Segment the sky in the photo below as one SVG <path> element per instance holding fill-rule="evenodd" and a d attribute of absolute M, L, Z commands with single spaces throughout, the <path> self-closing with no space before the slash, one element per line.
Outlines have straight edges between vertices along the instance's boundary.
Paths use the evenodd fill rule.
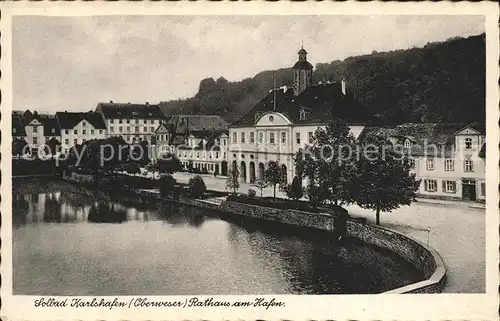
<path fill-rule="evenodd" d="M 291 67 L 297 59 L 297 52 L 302 44 L 309 53 L 308 59 L 313 65 L 368 53 L 423 46 L 428 42 L 443 41 L 451 37 L 476 35 L 484 32 L 484 16 L 317 16 L 99 16 L 79 17 L 13 16 L 12 54 L 13 60 L 13 110 L 37 110 L 43 113 L 53 113 L 57 111 L 90 111 L 101 101 L 151 103 L 189 97 L 197 92 L 200 80 L 210 77 L 222 77 L 234 81 L 253 76 L 263 70 Z"/>

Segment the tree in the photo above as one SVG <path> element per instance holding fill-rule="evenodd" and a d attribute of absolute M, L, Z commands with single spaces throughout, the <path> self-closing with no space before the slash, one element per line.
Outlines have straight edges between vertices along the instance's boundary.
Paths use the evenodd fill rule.
<path fill-rule="evenodd" d="M 206 190 L 206 186 L 201 176 L 197 175 L 190 179 L 188 183 L 190 196 L 194 198 L 198 198 L 202 197 Z"/>
<path fill-rule="evenodd" d="M 254 184 L 260 191 L 260 195 L 262 199 L 263 196 L 263 189 L 267 187 L 268 185 L 268 183 L 263 179 L 259 178 Z"/>
<path fill-rule="evenodd" d="M 301 178 L 300 180 L 298 176 L 295 176 L 293 180 L 291 185 L 289 185 L 286 191 L 288 197 L 294 200 L 298 200 L 303 197 L 303 190 Z"/>
<path fill-rule="evenodd" d="M 363 152 L 357 164 L 357 171 L 356 184 L 358 187 L 357 195 L 355 196 L 356 202 L 361 208 L 372 209 L 376 211 L 376 224 L 380 225 L 380 212 L 389 212 L 400 207 L 400 205 L 410 205 L 415 198 L 420 181 L 415 180 L 415 176 L 410 174 L 410 165 L 407 158 L 403 155 L 395 151 L 391 143 L 383 137 L 367 137 L 363 144 L 363 150 L 370 148 L 370 153 Z"/>
<path fill-rule="evenodd" d="M 140 165 L 136 162 L 130 162 L 123 165 L 123 168 L 127 173 L 132 174 L 137 174 L 141 172 L 140 167 Z"/>
<path fill-rule="evenodd" d="M 226 187 L 227 189 L 231 189 L 233 190 L 233 194 L 236 195 L 237 191 L 238 190 L 240 186 L 239 181 L 239 171 L 237 167 L 238 166 L 233 166 L 229 171 L 226 181 Z"/>
<path fill-rule="evenodd" d="M 25 152 L 25 147 L 29 144 L 23 139 L 14 139 L 12 142 L 12 155 L 17 155 L 15 156 L 23 155 L 23 152 Z"/>
<path fill-rule="evenodd" d="M 159 185 L 159 189 L 160 193 L 163 197 L 168 196 L 173 196 L 175 190 L 176 180 L 169 174 L 166 175 L 160 178 Z"/>
<path fill-rule="evenodd" d="M 182 165 L 180 161 L 175 154 L 169 153 L 160 156 L 156 161 L 155 169 L 161 173 L 165 173 L 172 174 L 182 169 Z"/>
<path fill-rule="evenodd" d="M 283 173 L 281 169 L 276 162 L 270 162 L 268 168 L 264 170 L 264 175 L 265 179 L 268 184 L 273 186 L 273 197 L 276 198 L 276 186 L 283 183 Z"/>
<path fill-rule="evenodd" d="M 307 194 L 310 201 L 316 206 L 325 203 L 325 201 L 335 205 L 341 205 L 353 202 L 352 194 L 356 187 L 353 183 L 356 174 L 355 169 L 355 154 L 356 148 L 355 139 L 346 123 L 339 119 L 334 119 L 324 128 L 318 128 L 313 137 L 312 145 L 303 151 L 299 150 L 294 157 L 295 167 L 299 178 L 304 177 L 308 179 Z"/>

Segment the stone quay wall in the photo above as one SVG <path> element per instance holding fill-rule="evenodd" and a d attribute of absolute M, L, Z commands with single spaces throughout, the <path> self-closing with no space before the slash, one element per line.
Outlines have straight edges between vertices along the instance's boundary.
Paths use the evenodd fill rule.
<path fill-rule="evenodd" d="M 408 236 L 389 229 L 349 219 L 347 222 L 347 236 L 354 237 L 364 242 L 392 251 L 413 265 L 424 274 L 425 280 L 386 292 L 384 293 L 436 293 L 441 292 L 444 287 L 446 279 L 446 270 L 442 259 L 436 251 L 427 245 L 420 242 Z M 223 202 L 220 209 L 229 213 L 298 226 L 336 232 L 335 216 L 323 213 L 312 213 L 293 210 L 285 210 L 258 206 L 234 202 Z"/>

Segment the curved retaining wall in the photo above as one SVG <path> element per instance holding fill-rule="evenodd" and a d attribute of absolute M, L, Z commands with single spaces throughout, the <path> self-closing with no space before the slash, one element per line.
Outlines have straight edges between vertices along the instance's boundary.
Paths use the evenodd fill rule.
<path fill-rule="evenodd" d="M 418 270 L 422 272 L 426 280 L 395 289 L 384 293 L 392 293 L 396 294 L 409 293 L 434 293 L 441 292 L 444 287 L 446 278 L 446 270 L 443 261 L 437 252 L 430 247 L 408 236 L 386 228 L 351 220 L 347 220 L 347 235 L 354 237 L 363 241 L 389 250 L 397 254 L 415 266 Z M 226 202 L 221 203 L 221 210 L 229 213 L 261 219 L 285 223 L 290 225 L 306 227 L 335 232 L 335 218 L 329 214 L 304 212 L 295 210 L 285 210 L 233 202 Z M 196 203 L 203 203 L 201 200 Z"/>

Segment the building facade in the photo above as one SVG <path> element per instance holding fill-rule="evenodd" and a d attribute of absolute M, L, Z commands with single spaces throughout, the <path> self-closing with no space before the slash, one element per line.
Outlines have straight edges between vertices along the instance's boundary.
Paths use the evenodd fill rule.
<path fill-rule="evenodd" d="M 264 176 L 264 172 L 271 162 L 278 163 L 289 183 L 295 177 L 293 162 L 293 157 L 297 151 L 312 143 L 313 135 L 318 128 L 324 127 L 331 118 L 340 118 L 348 124 L 353 135 L 357 137 L 366 125 L 376 121 L 376 119 L 367 108 L 355 101 L 352 95 L 346 92 L 345 81 L 339 82 L 312 84 L 312 66 L 307 60 L 307 52 L 302 48 L 298 53 L 299 57 L 297 63 L 293 66 L 294 80 L 293 88 L 283 86 L 272 90 L 245 115 L 229 128 L 229 160 L 232 167 L 237 167 L 242 181 L 252 183 Z"/>
<path fill-rule="evenodd" d="M 159 126 L 156 132 L 156 147 L 157 155 L 165 154 L 170 152 L 176 154 L 186 170 L 195 169 L 202 172 L 214 173 L 218 175 L 227 175 L 227 152 L 229 147 L 228 136 L 228 124 L 220 116 L 206 115 L 174 115 L 170 119 Z"/>
<path fill-rule="evenodd" d="M 83 142 L 95 139 L 102 139 L 106 138 L 106 128 L 104 120 L 100 114 L 95 112 L 80 113 L 78 112 L 57 112 L 56 117 L 61 133 L 61 141 L 62 151 L 65 152 L 75 145 L 84 143 Z"/>
<path fill-rule="evenodd" d="M 157 129 L 160 124 L 165 118 L 158 105 L 148 104 L 114 103 L 111 101 L 108 103 L 99 103 L 96 108 L 96 112 L 101 114 L 105 122 L 107 132 L 106 137 L 113 137 L 118 136 L 123 138 L 127 143 L 132 144 L 138 143 L 145 140 L 151 143 Z"/>

